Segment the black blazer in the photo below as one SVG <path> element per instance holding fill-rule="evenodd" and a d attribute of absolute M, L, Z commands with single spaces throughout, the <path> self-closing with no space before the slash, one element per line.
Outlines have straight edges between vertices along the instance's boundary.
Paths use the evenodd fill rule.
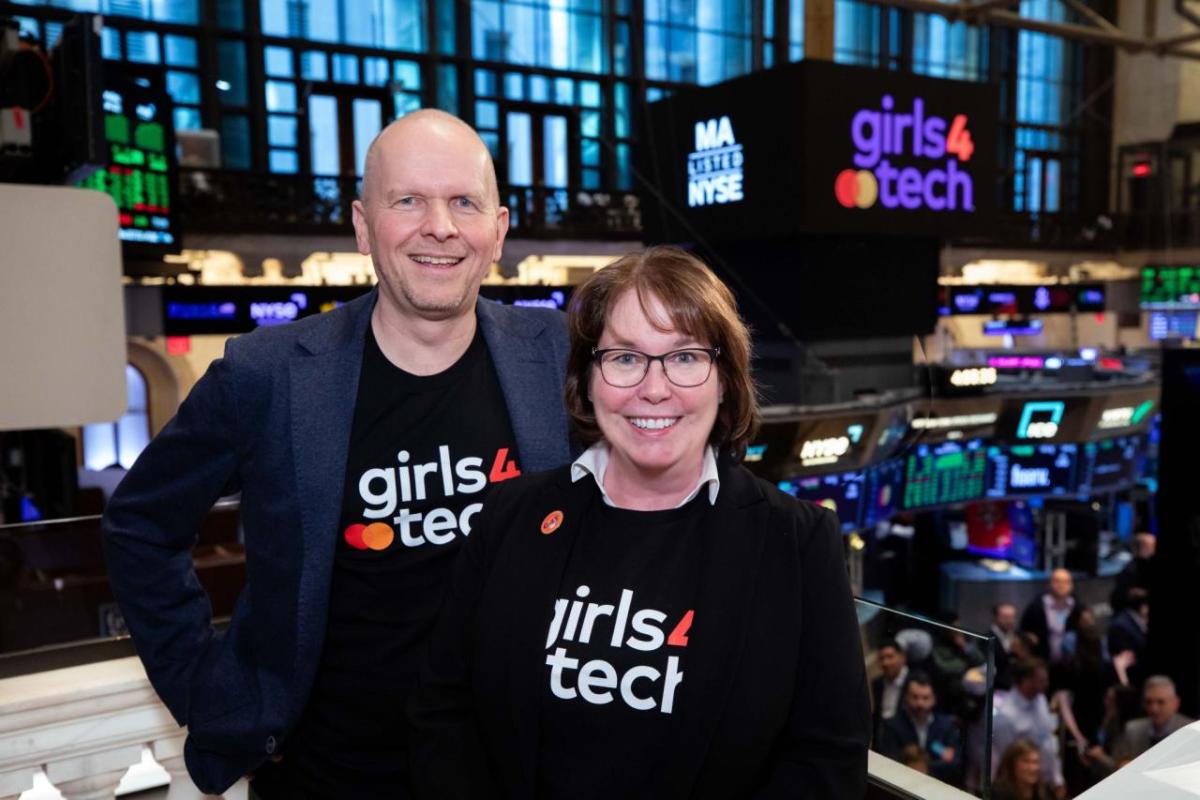
<path fill-rule="evenodd" d="M 1048 662 L 1050 658 L 1050 649 L 1048 625 L 1046 620 L 1043 600 L 1044 592 L 1038 594 L 1027 606 L 1022 615 L 1019 627 L 1021 631 L 1033 634 L 1036 638 L 1033 649 L 1035 655 Z M 1084 605 L 1076 595 L 1072 595 L 1074 604 L 1065 624 L 1065 631 L 1075 630 L 1078 625 L 1078 621 Z"/>
<path fill-rule="evenodd" d="M 860 639 L 836 517 L 816 505 L 797 501 L 738 466 L 721 466 L 719 499 L 707 517 L 701 584 L 689 637 L 688 674 L 677 695 L 678 734 L 656 798 L 860 798 L 865 794 L 870 713 Z M 537 789 L 539 705 L 546 688 L 545 634 L 580 519 L 602 499 L 591 477 L 571 483 L 568 467 L 501 483 L 488 498 L 486 513 L 462 550 L 447 600 L 432 636 L 428 661 L 410 705 L 413 780 L 418 798 L 532 797 Z M 548 536 L 540 532 L 543 520 L 554 510 L 562 511 L 562 525 Z"/>
<path fill-rule="evenodd" d="M 957 725 L 951 717 L 940 713 L 933 713 L 924 751 L 928 753 L 930 774 L 946 783 L 957 783 L 962 762 L 962 752 L 960 732 Z M 912 719 L 904 709 L 899 709 L 894 716 L 882 722 L 876 742 L 876 750 L 892 760 L 901 761 L 904 748 L 910 745 L 919 745 L 919 737 Z M 948 747 L 954 748 L 954 759 L 948 763 L 936 752 Z"/>

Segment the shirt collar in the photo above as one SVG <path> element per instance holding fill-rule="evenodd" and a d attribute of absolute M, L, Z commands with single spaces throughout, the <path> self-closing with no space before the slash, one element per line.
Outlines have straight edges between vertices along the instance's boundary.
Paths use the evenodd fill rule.
<path fill-rule="evenodd" d="M 604 487 L 604 480 L 609 458 L 607 442 L 601 441 L 594 444 L 573 462 L 570 469 L 571 479 L 573 483 L 590 474 L 594 479 L 606 504 L 616 507 Z M 706 447 L 701 475 L 695 487 L 675 508 L 681 507 L 695 498 L 707 484 L 709 505 L 715 505 L 720 485 L 715 454 L 713 447 Z"/>

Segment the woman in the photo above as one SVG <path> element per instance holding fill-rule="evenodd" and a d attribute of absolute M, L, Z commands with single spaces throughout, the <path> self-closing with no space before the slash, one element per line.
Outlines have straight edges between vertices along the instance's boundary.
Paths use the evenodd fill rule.
<path fill-rule="evenodd" d="M 864 795 L 870 720 L 863 659 L 836 518 L 824 509 L 792 499 L 738 465 L 757 419 L 748 334 L 729 291 L 698 259 L 676 248 L 651 248 L 595 273 L 572 297 L 566 402 L 581 439 L 592 446 L 569 468 L 504 482 L 492 495 L 461 556 L 411 711 L 414 779 L 418 797 L 727 798 L 773 797 L 852 798 Z"/>
<path fill-rule="evenodd" d="M 996 778 L 992 786 L 992 800 L 1051 800 L 1055 796 L 1053 791 L 1041 778 L 1041 766 L 1039 749 L 1027 740 L 1018 740 L 1004 750 L 998 769 Z"/>

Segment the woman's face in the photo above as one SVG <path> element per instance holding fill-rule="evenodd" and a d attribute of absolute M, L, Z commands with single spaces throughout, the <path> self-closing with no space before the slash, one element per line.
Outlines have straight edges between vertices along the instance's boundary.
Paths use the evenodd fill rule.
<path fill-rule="evenodd" d="M 589 389 L 598 426 L 609 446 L 612 464 L 619 468 L 633 468 L 644 476 L 694 470 L 699 471 L 704 451 L 716 419 L 721 390 L 717 364 L 713 364 L 708 380 L 696 387 L 679 387 L 667 379 L 661 362 L 652 362 L 645 378 L 634 387 L 616 388 L 605 382 L 598 364 L 592 365 Z M 635 291 L 627 290 L 613 306 L 598 345 L 599 349 L 622 348 L 658 355 L 686 348 L 710 348 L 712 344 L 673 329 L 662 331 L 651 324 Z M 645 305 L 652 318 L 661 324 L 669 324 L 669 317 L 659 298 L 648 294 Z"/>
<path fill-rule="evenodd" d="M 1040 779 L 1040 754 L 1036 751 L 1030 751 L 1016 760 L 1014 769 L 1016 781 L 1020 785 L 1036 785 Z"/>

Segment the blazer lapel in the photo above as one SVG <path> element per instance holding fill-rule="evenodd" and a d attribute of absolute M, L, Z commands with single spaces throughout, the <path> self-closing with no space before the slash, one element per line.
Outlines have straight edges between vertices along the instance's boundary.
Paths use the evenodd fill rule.
<path fill-rule="evenodd" d="M 563 470 L 560 478 L 549 485 L 527 515 L 518 518 L 519 528 L 510 532 L 509 537 L 519 537 L 514 548 L 522 568 L 513 575 L 507 594 L 515 599 L 510 626 L 509 680 L 511 709 L 516 733 L 516 785 L 523 788 L 513 796 L 532 796 L 536 789 L 537 752 L 539 745 L 539 719 L 543 696 L 546 691 L 545 668 L 547 626 L 551 620 L 555 600 L 561 596 L 563 574 L 578 533 L 579 524 L 594 503 L 601 502 L 593 480 L 589 477 L 572 484 L 568 468 Z M 551 513 L 561 512 L 561 524 L 550 533 L 542 533 L 542 524 Z"/>
<path fill-rule="evenodd" d="M 563 394 L 566 354 L 556 355 L 545 322 L 481 298 L 477 303 L 477 316 L 497 373 L 516 440 L 521 471 L 532 472 L 555 468 L 569 462 L 571 457 Z"/>
<path fill-rule="evenodd" d="M 296 341 L 301 352 L 290 361 L 291 443 L 295 468 L 296 496 L 302 523 L 303 557 L 299 590 L 298 644 L 296 682 L 306 688 L 317 663 L 323 637 L 338 523 L 342 504 L 346 462 L 366 332 L 377 293 L 373 291 L 350 305 L 358 304 L 344 315 L 321 320 L 326 324 L 311 327 Z"/>
<path fill-rule="evenodd" d="M 750 613 L 769 515 L 769 508 L 751 474 L 737 466 L 722 470 L 718 501 L 704 525 L 707 542 L 693 624 L 690 630 L 683 681 L 677 698 L 679 742 L 671 747 L 672 761 L 665 766 L 665 796 L 689 797 L 717 724 L 722 715 L 745 645 L 746 617 Z"/>

